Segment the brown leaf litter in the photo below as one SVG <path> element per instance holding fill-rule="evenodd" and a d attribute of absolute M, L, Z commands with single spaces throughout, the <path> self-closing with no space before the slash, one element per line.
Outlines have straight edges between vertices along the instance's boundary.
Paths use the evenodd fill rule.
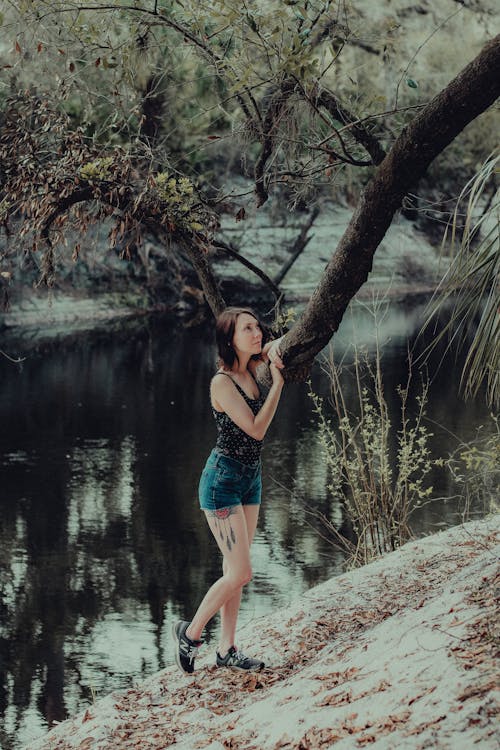
<path fill-rule="evenodd" d="M 382 742 L 377 747 L 399 746 L 409 750 L 439 745 L 439 736 L 446 736 L 446 746 L 454 747 L 453 735 L 460 736 L 461 748 L 480 744 L 482 749 L 497 748 L 496 723 L 498 707 L 495 697 L 498 673 L 498 569 L 496 565 L 494 521 L 469 524 L 411 544 L 362 569 L 338 577 L 307 592 L 287 613 L 270 614 L 244 632 L 252 650 L 273 656 L 279 643 L 277 662 L 259 673 L 240 674 L 218 669 L 202 661 L 194 676 L 187 679 L 170 667 L 141 686 L 102 700 L 31 745 L 28 750 L 153 750 L 207 748 L 211 750 L 324 750 L 342 741 L 342 748 L 359 748 Z"/>

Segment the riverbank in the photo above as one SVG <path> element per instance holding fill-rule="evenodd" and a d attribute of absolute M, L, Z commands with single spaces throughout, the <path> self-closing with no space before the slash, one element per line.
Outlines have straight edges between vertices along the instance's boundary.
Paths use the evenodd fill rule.
<path fill-rule="evenodd" d="M 410 543 L 370 565 L 332 579 L 308 591 L 290 607 L 261 618 L 242 629 L 239 646 L 248 653 L 261 655 L 269 666 L 262 673 L 246 675 L 217 671 L 213 665 L 213 646 L 205 645 L 192 678 L 170 667 L 129 691 L 117 692 L 89 706 L 83 713 L 61 724 L 44 737 L 26 746 L 26 750 L 130 750 L 161 750 L 166 747 L 253 750 L 312 750 L 331 747 L 420 748 L 497 748 L 499 736 L 495 735 L 498 626 L 494 586 L 498 585 L 499 515 L 480 521 L 474 521 Z"/>
<path fill-rule="evenodd" d="M 168 313 L 179 319 L 197 319 L 206 308 L 191 267 L 184 267 L 176 283 L 171 282 L 172 272 L 165 269 L 164 248 L 157 247 L 149 256 L 149 271 L 109 255 L 103 238 L 95 249 L 96 237 L 87 240 L 90 247 L 77 261 L 61 261 L 55 287 L 49 290 L 34 286 L 35 278 L 18 270 L 7 285 L 9 305 L 6 311 L 0 311 L 0 331 L 2 338 L 47 339 L 119 323 L 124 319 L 158 312 Z M 383 297 L 397 302 L 428 298 L 435 289 L 443 270 L 443 262 L 438 248 L 408 220 L 399 215 L 376 252 L 372 274 L 354 299 L 364 302 Z M 289 261 L 298 235 L 306 221 L 286 223 L 282 216 L 277 221 L 270 208 L 250 215 L 243 223 L 226 218 L 221 236 L 240 250 L 241 254 L 259 268 L 264 269 L 270 278 L 275 278 Z M 326 264 L 350 221 L 352 209 L 341 206 L 326 205 L 309 231 L 310 241 L 288 271 L 280 287 L 284 295 L 284 306 L 300 308 L 305 305 L 320 279 Z M 246 302 L 264 310 L 272 308 L 276 300 L 270 289 L 250 271 L 235 259 L 218 253 L 212 259 L 214 269 L 228 303 Z"/>

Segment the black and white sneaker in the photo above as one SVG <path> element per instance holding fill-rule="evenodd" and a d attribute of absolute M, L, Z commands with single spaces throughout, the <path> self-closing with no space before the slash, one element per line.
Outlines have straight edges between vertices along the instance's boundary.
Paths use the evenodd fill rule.
<path fill-rule="evenodd" d="M 219 652 L 216 653 L 216 663 L 218 667 L 229 667 L 236 670 L 253 671 L 257 671 L 262 669 L 266 666 L 262 661 L 245 656 L 242 652 L 237 650 L 235 646 L 231 646 L 224 658 L 220 656 Z"/>
<path fill-rule="evenodd" d="M 180 620 L 172 626 L 172 634 L 175 644 L 175 660 L 179 668 L 186 673 L 192 673 L 194 670 L 194 660 L 197 654 L 197 650 L 203 642 L 202 640 L 192 641 L 186 634 L 186 630 L 190 623 L 187 621 Z"/>

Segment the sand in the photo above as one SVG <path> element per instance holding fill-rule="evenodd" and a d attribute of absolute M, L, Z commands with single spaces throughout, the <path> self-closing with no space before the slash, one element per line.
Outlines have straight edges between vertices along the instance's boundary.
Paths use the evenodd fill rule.
<path fill-rule="evenodd" d="M 194 675 L 185 677 L 173 665 L 132 689 L 111 694 L 54 728 L 44 737 L 26 746 L 30 750 L 160 750 L 164 748 L 224 750 L 311 750 L 334 747 L 339 750 L 363 747 L 384 748 L 460 750 L 499 748 L 498 719 L 498 604 L 499 514 L 482 521 L 474 521 L 410 543 L 367 566 L 335 577 L 307 592 L 291 606 L 254 621 L 241 630 L 239 646 L 246 653 L 264 658 L 268 666 L 260 673 L 241 674 L 213 667 L 213 644 L 203 646 Z"/>

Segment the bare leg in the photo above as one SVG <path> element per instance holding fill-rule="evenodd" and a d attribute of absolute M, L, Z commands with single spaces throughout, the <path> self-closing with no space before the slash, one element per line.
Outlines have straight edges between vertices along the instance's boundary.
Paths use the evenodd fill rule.
<path fill-rule="evenodd" d="M 219 646 L 219 652 L 223 657 L 231 646 L 235 645 L 236 626 L 240 605 L 242 590 L 241 586 L 236 593 L 221 606 L 221 636 Z M 254 536 L 257 524 L 260 506 L 258 505 L 242 505 L 247 525 L 247 530 L 248 546 L 251 546 Z M 223 557 L 223 572 L 226 573 L 227 567 L 226 557 Z"/>
<path fill-rule="evenodd" d="M 186 631 L 186 635 L 193 640 L 199 640 L 206 624 L 221 608 L 230 599 L 251 579 L 252 574 L 249 551 L 247 522 L 242 506 L 238 505 L 217 512 L 205 511 L 209 526 L 224 557 L 225 565 L 224 575 L 212 585 L 201 602 L 195 615 Z"/>

